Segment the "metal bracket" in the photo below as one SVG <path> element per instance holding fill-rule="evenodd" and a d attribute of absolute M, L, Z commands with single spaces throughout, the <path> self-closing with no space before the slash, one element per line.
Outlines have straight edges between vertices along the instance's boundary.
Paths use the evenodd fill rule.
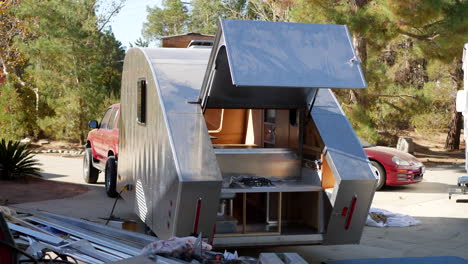
<path fill-rule="evenodd" d="M 198 98 L 194 99 L 188 99 L 186 102 L 189 104 L 201 104 L 201 100 Z"/>

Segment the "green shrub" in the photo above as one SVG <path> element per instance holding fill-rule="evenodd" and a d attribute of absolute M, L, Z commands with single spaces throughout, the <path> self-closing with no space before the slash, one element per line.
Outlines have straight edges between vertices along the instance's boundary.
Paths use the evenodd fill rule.
<path fill-rule="evenodd" d="M 11 180 L 16 179 L 27 176 L 41 176 L 39 167 L 41 164 L 35 159 L 33 154 L 27 149 L 27 145 L 22 144 L 18 141 L 13 141 L 9 140 L 7 143 L 3 138 L 0 143 L 0 179 L 5 180 Z"/>
<path fill-rule="evenodd" d="M 26 131 L 25 126 L 23 121 L 24 114 L 23 109 L 21 103 L 21 98 L 13 84 L 7 82 L 1 86 L 0 93 L 0 138 L 13 139 L 19 139 L 23 136 Z"/>

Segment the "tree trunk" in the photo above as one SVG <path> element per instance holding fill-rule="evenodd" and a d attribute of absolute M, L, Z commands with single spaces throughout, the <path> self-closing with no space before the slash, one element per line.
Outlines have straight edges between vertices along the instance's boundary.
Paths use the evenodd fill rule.
<path fill-rule="evenodd" d="M 450 150 L 459 150 L 460 146 L 460 137 L 461 131 L 463 124 L 462 114 L 456 111 L 455 99 L 452 107 L 452 111 L 450 125 L 449 130 L 446 141 L 445 149 Z M 450 75 L 453 82 L 454 88 L 458 90 L 463 88 L 463 80 L 462 61 L 459 59 L 454 59 L 454 65 L 453 70 Z"/>
<path fill-rule="evenodd" d="M 462 115 L 461 113 L 456 111 L 455 105 L 454 104 L 452 111 L 449 131 L 447 136 L 445 145 L 445 149 L 453 151 L 454 150 L 459 150 L 460 144 L 460 137 L 462 125 L 463 124 L 462 119 Z"/>
<path fill-rule="evenodd" d="M 354 34 L 353 37 L 353 42 L 356 52 L 357 55 L 361 63 L 361 67 L 365 74 L 366 69 L 365 64 L 366 66 L 367 56 L 367 42 L 365 38 L 359 34 Z"/>
<path fill-rule="evenodd" d="M 84 145 L 85 143 L 85 132 L 87 128 L 86 123 L 86 119 L 84 111 L 84 102 L 83 98 L 80 98 L 79 101 L 79 106 L 80 110 L 79 117 L 79 128 L 80 130 L 79 135 L 80 145 Z"/>
<path fill-rule="evenodd" d="M 365 38 L 358 33 L 354 33 L 353 36 L 353 44 L 358 58 L 361 64 L 361 68 L 365 76 L 366 69 L 365 65 L 367 60 L 367 42 Z M 362 104 L 366 101 L 361 95 L 358 91 L 351 89 L 350 92 L 350 101 L 353 105 L 357 103 Z M 368 2 L 368 0 L 351 0 L 350 3 L 353 13 L 357 13 L 359 9 L 364 7 Z"/>

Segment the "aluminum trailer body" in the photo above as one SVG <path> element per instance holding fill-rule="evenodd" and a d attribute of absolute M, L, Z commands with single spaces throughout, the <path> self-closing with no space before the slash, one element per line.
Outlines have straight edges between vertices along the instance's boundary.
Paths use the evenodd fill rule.
<path fill-rule="evenodd" d="M 136 214 L 162 239 L 201 233 L 220 247 L 274 245 L 359 243 L 373 196 L 376 180 L 366 156 L 351 126 L 330 88 L 367 88 L 346 26 L 253 21 L 221 20 L 212 51 L 203 49 L 135 48 L 128 51 L 125 59 L 121 93 L 120 154 L 118 170 L 118 188 L 129 184 L 134 187 L 131 191 L 122 193 L 125 199 L 135 198 Z M 314 162 L 321 159 L 323 163 L 322 169 L 317 169 Z"/>

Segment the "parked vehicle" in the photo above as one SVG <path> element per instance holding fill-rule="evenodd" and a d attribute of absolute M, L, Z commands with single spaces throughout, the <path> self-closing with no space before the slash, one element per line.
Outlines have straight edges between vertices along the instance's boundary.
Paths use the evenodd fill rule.
<path fill-rule="evenodd" d="M 116 192 L 117 170 L 119 136 L 119 126 L 120 104 L 114 104 L 107 109 L 100 122 L 93 120 L 89 121 L 89 127 L 93 129 L 88 134 L 83 164 L 83 177 L 86 183 L 95 183 L 97 182 L 100 171 L 104 171 L 105 177 L 105 184 L 106 192 L 109 197 L 115 197 L 119 194 Z"/>
<path fill-rule="evenodd" d="M 417 183 L 422 181 L 425 170 L 425 166 L 414 156 L 408 153 L 400 151 L 394 148 L 373 145 L 361 139 L 361 143 L 366 153 L 377 176 L 378 180 L 376 187 L 376 190 L 380 190 L 384 185 L 404 185 Z"/>

